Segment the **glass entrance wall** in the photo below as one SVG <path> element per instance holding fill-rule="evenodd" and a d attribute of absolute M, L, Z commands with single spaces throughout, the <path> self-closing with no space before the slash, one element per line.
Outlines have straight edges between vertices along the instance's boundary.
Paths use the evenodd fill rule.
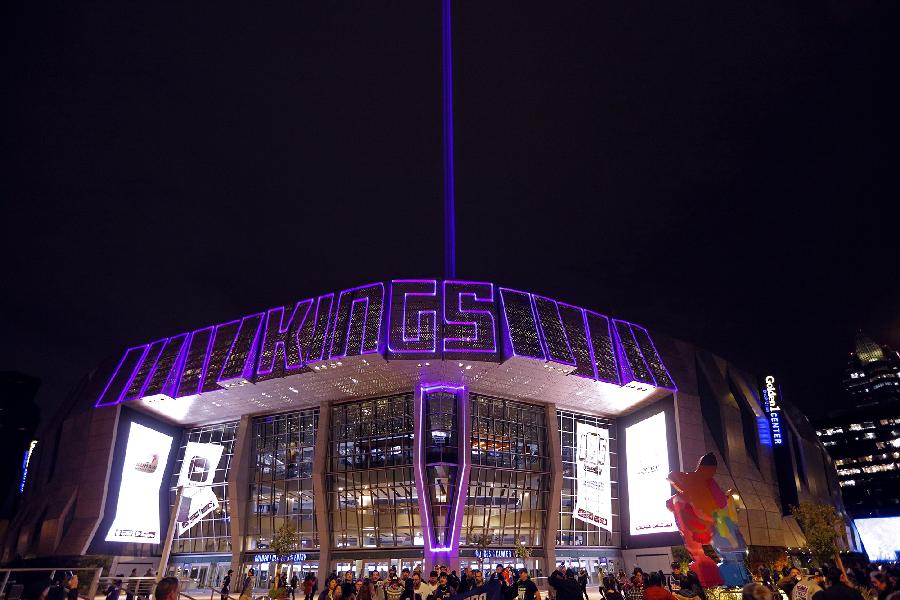
<path fill-rule="evenodd" d="M 315 516 L 312 482 L 312 469 L 316 432 L 318 424 L 318 408 L 253 419 L 253 471 L 251 475 L 250 508 L 248 523 L 248 550 L 267 550 L 276 531 L 285 523 L 291 524 L 298 535 L 297 550 L 318 548 L 318 534 Z"/>
<path fill-rule="evenodd" d="M 423 546 L 422 528 L 413 469 L 413 395 L 408 393 L 388 397 L 340 404 L 332 406 L 327 485 L 331 529 L 334 548 L 360 548 Z"/>
<path fill-rule="evenodd" d="M 177 485 L 188 443 L 214 444 L 223 446 L 221 458 L 215 470 L 209 489 L 215 494 L 219 506 L 180 535 L 176 534 L 173 541 L 172 552 L 176 554 L 193 553 L 230 552 L 232 548 L 229 492 L 227 484 L 238 426 L 238 421 L 223 423 L 193 428 L 184 432 L 170 483 L 170 507 L 174 508 Z"/>
<path fill-rule="evenodd" d="M 471 394 L 470 399 L 471 421 L 471 456 L 472 464 L 461 535 L 461 545 L 477 546 L 479 541 L 487 537 L 493 545 L 514 546 L 518 541 L 532 547 L 541 545 L 549 501 L 549 454 L 545 408 L 541 406 Z"/>
<path fill-rule="evenodd" d="M 618 481 L 617 428 L 614 420 L 557 410 L 563 469 L 563 479 L 559 520 L 559 530 L 556 543 L 557 547 L 579 546 L 602 547 L 618 547 L 621 542 L 619 488 Z M 612 507 L 612 533 L 593 524 L 577 519 L 573 515 L 577 490 L 577 472 L 576 455 L 577 451 L 576 426 L 579 422 L 605 429 L 609 431 L 610 487 Z"/>

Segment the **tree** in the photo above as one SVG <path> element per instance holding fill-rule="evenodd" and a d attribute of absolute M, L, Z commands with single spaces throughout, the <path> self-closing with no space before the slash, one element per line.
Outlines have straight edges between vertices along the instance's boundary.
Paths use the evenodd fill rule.
<path fill-rule="evenodd" d="M 531 557 L 532 550 L 523 544 L 522 540 L 517 540 L 515 544 L 515 553 L 517 557 L 524 560 Z"/>
<path fill-rule="evenodd" d="M 299 538 L 298 534 L 291 523 L 286 520 L 279 528 L 276 532 L 270 545 L 270 549 L 277 555 L 277 563 L 273 585 L 269 592 L 269 596 L 274 599 L 285 598 L 287 594 L 287 590 L 279 587 L 279 578 L 281 571 L 281 561 L 283 556 L 288 554 L 294 550 L 298 544 Z"/>
<path fill-rule="evenodd" d="M 469 529 L 468 536 L 469 541 L 478 549 L 478 556 L 484 563 L 484 558 L 485 550 L 495 542 L 495 536 L 491 533 L 485 533 L 477 534 L 473 531 Z"/>
<path fill-rule="evenodd" d="M 831 505 L 808 503 L 804 502 L 797 506 L 792 506 L 791 511 L 806 539 L 806 546 L 819 567 L 830 561 L 834 561 L 841 566 L 838 553 L 839 549 L 837 541 L 838 533 L 844 524 L 842 519 Z"/>

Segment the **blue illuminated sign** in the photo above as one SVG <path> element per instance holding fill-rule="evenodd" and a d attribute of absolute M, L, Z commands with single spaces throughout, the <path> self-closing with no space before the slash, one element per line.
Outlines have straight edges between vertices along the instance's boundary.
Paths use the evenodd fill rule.
<path fill-rule="evenodd" d="M 270 553 L 268 554 L 257 554 L 253 556 L 253 562 L 258 563 L 293 563 L 304 562 L 308 556 L 304 553 L 293 553 L 281 555 Z"/>
<path fill-rule="evenodd" d="M 27 471 L 31 456 L 38 441 L 32 440 L 29 447 L 25 452 L 22 465 L 22 475 L 20 487 L 20 493 L 24 493 L 25 483 L 26 483 Z"/>
<path fill-rule="evenodd" d="M 769 417 L 763 416 L 758 416 L 756 419 L 760 442 L 765 445 L 770 446 L 773 444 L 772 440 Z"/>

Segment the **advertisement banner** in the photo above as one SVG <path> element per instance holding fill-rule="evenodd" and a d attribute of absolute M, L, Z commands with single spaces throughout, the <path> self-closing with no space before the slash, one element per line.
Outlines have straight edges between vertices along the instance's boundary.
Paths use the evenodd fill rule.
<path fill-rule="evenodd" d="M 178 507 L 176 536 L 180 536 L 192 527 L 204 517 L 219 506 L 219 501 L 211 486 L 217 468 L 225 448 L 218 444 L 189 442 L 186 447 L 177 485 L 184 487 L 181 505 Z"/>
<path fill-rule="evenodd" d="M 609 430 L 585 423 L 576 422 L 577 448 L 576 460 L 577 470 L 577 487 L 574 514 L 575 518 L 612 532 L 612 510 L 610 476 L 609 443 Z"/>
<path fill-rule="evenodd" d="M 661 412 L 625 428 L 630 527 L 630 535 L 639 535 L 677 531 L 673 515 L 666 506 L 666 502 L 672 495 L 671 486 L 667 479 L 670 469 L 665 414 Z"/>
<path fill-rule="evenodd" d="M 160 518 L 159 509 L 161 485 L 173 439 L 172 437 L 136 423 L 131 423 L 127 442 L 116 512 L 113 523 L 106 537 L 106 541 L 154 544 L 160 543 Z"/>

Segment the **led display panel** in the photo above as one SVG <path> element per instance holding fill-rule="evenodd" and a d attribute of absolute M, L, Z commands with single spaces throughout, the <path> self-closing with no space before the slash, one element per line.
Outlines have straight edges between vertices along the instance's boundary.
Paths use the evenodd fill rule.
<path fill-rule="evenodd" d="M 670 484 L 666 478 L 670 470 L 667 432 L 665 413 L 660 412 L 625 428 L 630 525 L 630 532 L 632 536 L 678 531 L 673 516 L 666 506 L 666 502 L 672 495 Z"/>
<path fill-rule="evenodd" d="M 111 542 L 127 542 L 153 544 L 160 544 L 160 490 L 173 439 L 172 437 L 136 423 L 132 422 L 129 430 L 117 504 L 114 520 L 105 539 Z"/>
<path fill-rule="evenodd" d="M 575 509 L 573 517 L 612 532 L 612 508 L 610 476 L 609 430 L 582 422 L 576 422 L 577 450 L 576 460 L 577 470 L 577 488 Z"/>
<path fill-rule="evenodd" d="M 900 517 L 885 517 L 883 518 L 870 518 L 856 519 L 855 523 L 862 542 L 871 561 L 896 561 L 900 555 Z"/>
<path fill-rule="evenodd" d="M 177 535 L 180 536 L 219 506 L 219 500 L 211 488 L 215 474 L 223 453 L 224 447 L 218 444 L 189 442 L 186 447 L 182 466 L 177 485 L 184 488 L 181 504 L 178 508 L 177 523 Z"/>

